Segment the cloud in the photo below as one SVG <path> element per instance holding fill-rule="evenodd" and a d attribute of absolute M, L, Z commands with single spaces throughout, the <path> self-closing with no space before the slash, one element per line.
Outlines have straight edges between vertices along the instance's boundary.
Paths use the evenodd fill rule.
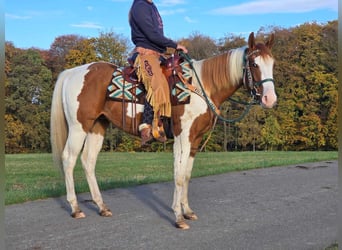
<path fill-rule="evenodd" d="M 25 15 L 19 15 L 15 14 L 5 13 L 5 18 L 15 20 L 26 20 L 31 19 L 44 18 L 59 17 L 63 15 L 64 13 L 65 12 L 60 10 L 44 11 L 39 11 L 32 10 L 28 11 L 24 11 Z"/>
<path fill-rule="evenodd" d="M 160 0 L 159 3 L 155 4 L 158 6 L 156 7 L 167 8 L 165 9 L 159 9 L 159 12 L 162 16 L 173 15 L 186 12 L 187 11 L 183 8 L 175 8 L 176 5 L 182 5 L 186 4 L 186 1 L 184 0 Z M 173 8 L 168 8 L 168 7 L 172 7 Z"/>
<path fill-rule="evenodd" d="M 211 14 L 226 15 L 242 15 L 259 14 L 282 13 L 300 13 L 313 11 L 317 10 L 328 9 L 332 10 L 337 11 L 338 5 L 338 0 L 291 0 L 286 1 L 264 0 L 257 0 L 253 1 L 244 3 L 237 5 L 229 6 L 215 9 L 210 11 Z"/>
<path fill-rule="evenodd" d="M 177 9 L 161 10 L 159 11 L 160 15 L 164 16 L 168 15 L 172 15 L 176 14 L 183 13 L 187 10 L 183 9 L 179 8 L 181 9 Z"/>
<path fill-rule="evenodd" d="M 6 13 L 5 12 L 5 17 L 10 19 L 21 20 L 25 20 L 33 18 L 30 16 L 22 16 Z"/>
<path fill-rule="evenodd" d="M 79 24 L 71 24 L 72 27 L 82 28 L 97 29 L 103 29 L 103 26 L 98 25 L 97 23 L 89 22 L 83 22 Z"/>
<path fill-rule="evenodd" d="M 182 0 L 161 0 L 160 3 L 156 4 L 159 6 L 173 6 L 182 4 L 186 4 L 186 1 Z"/>
<path fill-rule="evenodd" d="M 197 21 L 193 19 L 192 20 L 189 16 L 185 16 L 185 18 L 184 18 L 186 22 L 191 23 L 197 23 Z"/>

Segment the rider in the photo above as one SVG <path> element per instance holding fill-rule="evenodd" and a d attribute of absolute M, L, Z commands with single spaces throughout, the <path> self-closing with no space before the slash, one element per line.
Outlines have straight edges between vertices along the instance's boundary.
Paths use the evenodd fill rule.
<path fill-rule="evenodd" d="M 188 52 L 185 46 L 183 46 L 164 36 L 162 19 L 157 9 L 152 0 L 134 0 L 129 13 L 129 22 L 131 29 L 131 38 L 136 47 L 134 51 L 138 53 L 135 63 L 137 67 L 139 80 L 143 82 L 147 92 L 143 116 L 143 123 L 139 125 L 139 129 L 141 136 L 143 145 L 154 138 L 160 141 L 164 142 L 166 137 L 162 126 L 158 125 L 160 116 L 171 117 L 171 106 L 169 94 L 169 89 L 167 80 L 162 71 L 160 64 L 161 55 L 166 51 L 167 47 L 182 50 L 186 53 Z"/>

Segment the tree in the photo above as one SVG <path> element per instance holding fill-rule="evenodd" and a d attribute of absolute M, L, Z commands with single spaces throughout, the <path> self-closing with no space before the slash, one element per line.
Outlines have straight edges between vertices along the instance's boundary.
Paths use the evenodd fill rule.
<path fill-rule="evenodd" d="M 6 75 L 8 83 L 6 86 L 5 106 L 6 110 L 6 130 L 8 133 L 6 145 L 13 145 L 9 148 L 5 148 L 7 153 L 22 151 L 43 151 L 49 148 L 49 114 L 51 103 L 52 81 L 52 75 L 50 70 L 46 68 L 42 59 L 39 51 L 34 49 L 22 50 L 17 49 L 14 53 L 10 60 L 13 66 L 9 70 Z M 19 134 L 14 135 L 13 129 L 9 126 L 16 126 L 15 132 Z M 13 148 L 15 144 L 20 148 Z M 21 141 L 14 142 L 15 138 Z"/>
<path fill-rule="evenodd" d="M 243 120 L 237 123 L 238 129 L 244 133 L 240 133 L 239 140 L 239 142 L 243 148 L 249 148 L 255 151 L 262 142 L 262 136 L 262 132 L 261 132 L 264 125 L 262 125 L 262 123 L 265 118 L 265 111 L 260 108 L 262 107 L 259 107 L 253 106 L 250 111 Z"/>
<path fill-rule="evenodd" d="M 99 37 L 95 39 L 94 43 L 96 54 L 99 60 L 110 62 L 121 66 L 125 64 L 127 62 L 128 52 L 130 49 L 129 43 L 128 39 L 125 38 L 120 35 L 116 34 L 112 31 L 105 33 L 104 32 L 100 32 Z"/>
<path fill-rule="evenodd" d="M 25 130 L 24 126 L 20 120 L 18 120 L 10 114 L 5 114 L 4 120 L 5 122 L 5 127 L 4 131 L 6 136 L 5 137 L 5 152 L 8 153 L 19 153 L 25 151 L 26 151 L 22 144 L 22 138 L 25 132 Z"/>
<path fill-rule="evenodd" d="M 192 33 L 189 38 L 180 40 L 180 43 L 184 44 L 187 48 L 189 52 L 188 52 L 191 57 L 196 60 L 200 60 L 203 59 L 208 58 L 217 54 L 218 53 L 218 49 L 215 40 L 207 36 L 201 34 L 197 32 Z"/>
<path fill-rule="evenodd" d="M 337 90 L 337 22 L 330 22 L 326 25 L 322 25 L 315 23 L 308 23 L 289 29 L 273 28 L 273 32 L 275 32 L 276 42 L 272 50 L 273 54 L 276 59 L 276 65 L 274 71 L 274 78 L 276 82 L 276 88 L 279 96 L 276 115 L 280 124 L 282 140 L 286 142 L 283 145 L 283 149 L 287 150 L 292 149 L 315 149 L 332 148 L 331 144 L 336 145 L 337 132 L 336 120 Z M 327 142 L 323 143 L 321 138 L 314 137 L 309 134 L 308 129 L 317 133 L 329 133 L 324 136 L 330 141 L 328 147 Z M 309 143 L 308 140 L 314 140 Z"/>
<path fill-rule="evenodd" d="M 261 141 L 262 139 L 261 145 L 264 145 L 266 150 L 268 150 L 272 151 L 274 147 L 279 146 L 277 145 L 282 145 L 283 142 L 280 137 L 281 128 L 275 116 L 271 115 L 265 119 L 265 123 L 261 130 Z"/>
<path fill-rule="evenodd" d="M 229 51 L 229 50 L 241 47 L 247 45 L 247 42 L 244 38 L 240 36 L 236 36 L 232 34 L 230 34 L 225 37 L 220 39 L 219 40 L 219 51 L 222 53 Z"/>
<path fill-rule="evenodd" d="M 73 48 L 71 48 L 65 56 L 65 68 L 71 68 L 92 62 L 97 61 L 98 61 L 98 58 L 96 54 L 95 47 L 95 39 L 82 39 L 75 44 Z"/>
<path fill-rule="evenodd" d="M 65 69 L 66 61 L 66 56 L 69 52 L 69 50 L 73 49 L 79 42 L 87 38 L 78 35 L 64 35 L 56 38 L 53 43 L 52 43 L 48 52 L 47 67 L 52 71 L 54 82 L 57 78 L 58 74 L 64 70 Z"/>
<path fill-rule="evenodd" d="M 312 113 L 307 115 L 303 115 L 299 120 L 301 124 L 301 125 L 298 131 L 298 137 L 301 144 L 297 145 L 302 149 L 306 149 L 317 150 L 321 148 L 323 146 L 325 146 L 324 130 L 324 126 L 322 126 L 320 118 L 314 113 Z"/>

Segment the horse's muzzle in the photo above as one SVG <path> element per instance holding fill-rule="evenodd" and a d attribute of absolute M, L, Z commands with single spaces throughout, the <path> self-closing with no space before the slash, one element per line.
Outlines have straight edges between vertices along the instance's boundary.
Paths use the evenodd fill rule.
<path fill-rule="evenodd" d="M 274 90 L 274 88 L 273 84 L 270 86 L 264 86 L 262 98 L 261 96 L 261 106 L 264 108 L 273 108 L 276 104 L 277 100 L 277 96 Z"/>

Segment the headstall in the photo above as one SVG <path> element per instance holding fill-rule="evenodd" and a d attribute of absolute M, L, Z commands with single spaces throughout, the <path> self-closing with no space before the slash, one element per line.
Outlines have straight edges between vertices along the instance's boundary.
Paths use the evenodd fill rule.
<path fill-rule="evenodd" d="M 266 78 L 262 80 L 258 81 L 254 80 L 250 65 L 251 57 L 254 55 L 253 61 L 255 57 L 257 57 L 260 52 L 260 50 L 256 49 L 249 53 L 247 53 L 248 51 L 248 47 L 245 51 L 244 61 L 243 76 L 243 83 L 245 87 L 251 91 L 251 95 L 256 99 L 259 99 L 261 94 L 260 94 L 258 90 L 263 83 L 270 81 L 274 83 L 274 82 L 273 78 Z"/>

